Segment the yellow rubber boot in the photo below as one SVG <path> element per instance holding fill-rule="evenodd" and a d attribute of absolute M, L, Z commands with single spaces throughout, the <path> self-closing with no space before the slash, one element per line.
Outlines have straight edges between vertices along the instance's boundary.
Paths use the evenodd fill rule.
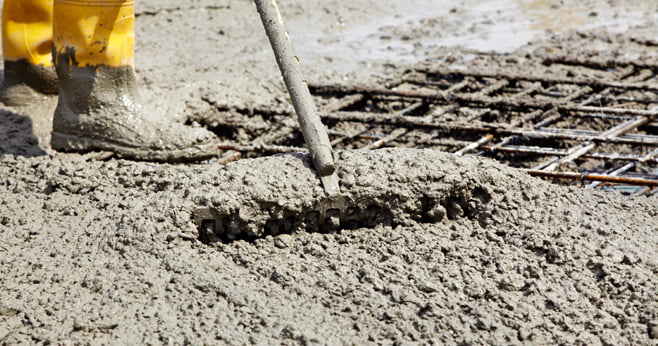
<path fill-rule="evenodd" d="M 134 2 L 122 0 L 55 0 L 55 7 L 56 15 L 54 23 L 54 42 L 56 58 L 63 57 L 67 59 L 72 59 L 76 65 L 84 66 L 134 67 Z M 73 50 L 74 55 L 68 54 L 67 50 Z"/>
<path fill-rule="evenodd" d="M 153 161 L 193 161 L 209 158 L 219 153 L 216 136 L 204 129 L 187 127 L 144 106 L 139 98 L 134 70 L 134 1 L 106 0 L 55 0 L 54 7 L 53 46 L 54 60 L 58 78 L 60 94 L 53 122 L 52 147 L 57 150 L 64 151 L 84 152 L 97 150 L 114 152 L 121 157 Z"/>
<path fill-rule="evenodd" d="M 0 98 L 7 105 L 23 105 L 29 103 L 43 94 L 57 94 L 57 84 L 55 72 L 53 68 L 51 50 L 52 42 L 53 0 L 5 0 L 2 9 L 2 49 L 4 64 L 4 80 Z"/>

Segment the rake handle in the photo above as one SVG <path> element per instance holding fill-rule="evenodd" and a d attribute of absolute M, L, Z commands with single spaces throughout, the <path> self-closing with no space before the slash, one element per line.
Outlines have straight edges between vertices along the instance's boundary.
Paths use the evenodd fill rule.
<path fill-rule="evenodd" d="M 318 114 L 306 82 L 302 76 L 299 60 L 296 56 L 275 0 L 254 0 L 276 58 L 280 70 L 296 113 L 304 139 L 309 149 L 314 166 L 320 175 L 326 176 L 334 173 L 335 167 L 332 148 L 325 128 Z"/>

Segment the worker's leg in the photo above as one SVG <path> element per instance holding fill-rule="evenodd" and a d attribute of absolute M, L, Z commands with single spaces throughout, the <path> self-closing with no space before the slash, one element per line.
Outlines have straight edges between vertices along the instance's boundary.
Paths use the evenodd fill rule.
<path fill-rule="evenodd" d="M 2 51 L 4 63 L 4 80 L 0 98 L 3 103 L 10 105 L 22 105 L 30 102 L 43 94 L 53 94 L 57 92 L 57 82 L 51 59 L 53 0 L 4 0 L 2 14 Z"/>
<path fill-rule="evenodd" d="M 53 48 L 54 60 L 59 82 L 59 100 L 53 123 L 52 147 L 57 150 L 81 152 L 95 150 L 105 150 L 112 151 L 124 157 L 146 160 L 168 161 L 173 160 L 195 160 L 215 155 L 218 150 L 214 141 L 216 137 L 204 129 L 186 127 L 142 105 L 138 96 L 134 67 L 134 1 L 108 0 L 55 0 L 54 7 Z"/>

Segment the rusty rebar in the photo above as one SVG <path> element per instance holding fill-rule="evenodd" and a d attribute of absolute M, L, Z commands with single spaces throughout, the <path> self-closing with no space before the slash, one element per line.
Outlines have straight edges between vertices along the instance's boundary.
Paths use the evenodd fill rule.
<path fill-rule="evenodd" d="M 658 187 L 658 179 L 653 179 L 635 178 L 615 176 L 602 174 L 581 173 L 573 172 L 549 172 L 541 170 L 526 170 L 526 172 L 533 176 L 537 177 L 559 179 L 564 179 L 580 181 L 596 181 L 626 185 L 643 186 Z"/>
<path fill-rule="evenodd" d="M 541 167 L 543 170 L 550 171 L 556 170 L 560 167 L 581 157 L 597 147 L 598 142 L 590 141 L 588 142 L 584 142 L 568 150 L 568 155 L 552 161 Z M 655 119 L 657 115 L 648 115 L 635 117 L 606 131 L 601 134 L 601 138 L 616 138 L 621 135 L 625 134 L 647 124 Z M 598 96 L 608 95 L 612 92 L 612 88 L 606 88 L 597 95 L 593 95 L 581 103 L 581 107 L 594 103 Z M 630 79 L 635 80 L 647 78 L 641 73 Z M 631 72 L 623 71 L 624 78 L 629 78 Z M 649 111 L 654 112 L 658 110 L 658 108 L 655 108 Z"/>
<path fill-rule="evenodd" d="M 527 98 L 521 99 L 485 96 L 474 94 L 465 94 L 449 93 L 441 91 L 430 92 L 426 91 L 398 90 L 393 90 L 378 88 L 354 87 L 348 87 L 340 85 L 327 85 L 323 86 L 311 86 L 312 90 L 316 93 L 325 94 L 339 94 L 360 93 L 372 95 L 395 97 L 406 99 L 418 99 L 430 102 L 458 103 L 464 105 L 473 105 L 478 107 L 525 110 L 526 109 L 542 109 L 547 110 L 555 107 L 558 111 L 574 113 L 574 112 L 642 116 L 654 117 L 658 116 L 658 112 L 652 110 L 624 109 L 608 107 L 580 106 L 576 104 L 558 101 L 536 100 Z"/>
<path fill-rule="evenodd" d="M 390 118 L 385 114 L 361 112 L 335 112 L 330 114 L 323 113 L 319 115 L 325 120 L 344 122 L 358 122 L 362 123 L 419 128 L 437 129 L 449 132 L 480 133 L 491 133 L 495 135 L 516 135 L 538 139 L 560 139 L 582 141 L 588 141 L 623 144 L 646 145 L 658 145 L 658 136 L 650 135 L 626 135 L 618 137 L 602 137 L 603 132 L 583 130 L 544 128 L 537 130 L 525 128 L 505 128 L 503 124 L 491 124 L 487 123 L 470 125 L 466 124 L 437 122 L 423 117 L 413 116 L 402 116 L 394 118 Z"/>
<path fill-rule="evenodd" d="M 229 143 L 224 142 L 219 144 L 219 149 L 226 150 L 243 153 L 264 153 L 271 154 L 288 153 L 292 153 L 297 152 L 304 153 L 308 152 L 308 149 L 300 147 L 268 144 L 251 144 Z"/>
<path fill-rule="evenodd" d="M 649 62 L 645 63 L 635 60 L 632 61 L 628 60 L 608 59 L 602 60 L 584 59 L 580 57 L 565 55 L 555 55 L 547 56 L 549 55 L 543 57 L 543 64 L 547 65 L 556 64 L 579 66 L 583 66 L 600 69 L 607 69 L 622 66 L 632 66 L 638 69 L 655 69 L 655 63 Z"/>
<path fill-rule="evenodd" d="M 487 71 L 471 70 L 465 71 L 453 69 L 419 69 L 416 71 L 429 75 L 450 76 L 487 78 L 504 79 L 518 81 L 522 81 L 537 82 L 555 84 L 564 84 L 584 86 L 599 88 L 611 88 L 629 90 L 658 91 L 658 86 L 654 83 L 635 83 L 615 82 L 592 78 L 584 78 L 562 77 L 542 75 L 527 75 L 501 71 Z"/>

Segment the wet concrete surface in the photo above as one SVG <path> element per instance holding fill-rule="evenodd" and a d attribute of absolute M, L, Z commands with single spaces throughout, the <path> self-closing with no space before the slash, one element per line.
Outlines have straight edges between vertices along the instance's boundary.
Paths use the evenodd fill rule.
<path fill-rule="evenodd" d="M 328 27 L 310 14 L 308 19 L 291 23 L 290 28 L 301 55 L 323 59 L 332 66 L 337 66 L 347 71 L 357 70 L 360 62 L 371 64 L 376 61 L 400 62 L 417 62 L 430 56 L 432 47 L 458 46 L 475 51 L 508 53 L 551 33 L 565 33 L 576 30 L 590 30 L 603 27 L 613 33 L 622 33 L 635 26 L 647 26 L 652 29 L 655 37 L 658 18 L 658 5 L 645 1 L 634 1 L 621 6 L 619 2 L 595 2 L 536 0 L 474 1 L 445 1 L 415 0 L 377 6 L 378 10 L 357 20 L 352 18 L 340 19 Z M 312 4 L 304 8 L 309 14 L 312 10 Z M 430 51 L 429 55 L 421 52 Z"/>
<path fill-rule="evenodd" d="M 318 181 L 300 156 L 286 155 L 238 162 L 225 166 L 210 163 L 191 165 L 156 164 L 113 159 L 98 162 L 98 154 L 61 154 L 48 147 L 49 125 L 55 99 L 47 98 L 26 108 L 4 108 L 0 116 L 0 276 L 0 341 L 4 343 L 151 343 L 155 344 L 332 343 L 652 344 L 658 335 L 656 228 L 658 213 L 655 198 L 634 197 L 552 185 L 485 159 L 459 158 L 441 152 L 391 149 L 372 152 L 344 151 L 341 184 L 348 191 L 409 204 L 394 222 L 334 232 L 300 232 L 227 243 L 202 238 L 193 214 L 204 208 L 235 212 L 241 220 L 259 219 L 266 201 L 302 209 L 323 194 Z M 310 81 L 378 85 L 402 73 L 407 65 L 426 59 L 448 59 L 449 54 L 467 55 L 496 48 L 506 53 L 521 46 L 519 57 L 549 50 L 608 49 L 622 59 L 637 54 L 625 47 L 588 47 L 589 38 L 564 31 L 572 24 L 591 34 L 605 29 L 648 40 L 656 40 L 655 5 L 647 1 L 519 2 L 486 3 L 462 1 L 437 9 L 434 1 L 290 1 L 279 3 Z M 181 2 L 166 0 L 138 3 L 137 70 L 142 95 L 150 105 L 158 105 L 161 116 L 175 119 L 200 118 L 221 109 L 291 109 L 253 3 L 238 0 Z M 415 197 L 422 194 L 441 202 L 431 205 Z M 423 211 L 415 219 L 409 210 Z M 510 34 L 521 39 L 507 43 Z"/>

